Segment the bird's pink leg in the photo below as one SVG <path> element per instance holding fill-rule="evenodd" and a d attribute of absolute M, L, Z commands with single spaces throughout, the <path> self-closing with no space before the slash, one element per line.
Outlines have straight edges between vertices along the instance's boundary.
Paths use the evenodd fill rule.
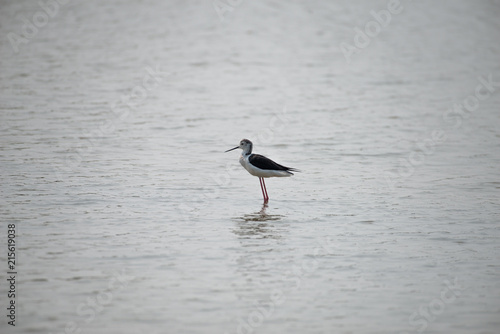
<path fill-rule="evenodd" d="M 262 197 L 264 197 L 264 201 L 266 201 L 266 194 L 264 192 L 264 187 L 262 185 L 262 179 L 263 178 L 259 177 L 260 187 L 261 192 L 262 190 Z"/>
<path fill-rule="evenodd" d="M 266 195 L 264 182 L 263 178 L 259 177 L 260 184 L 262 193 L 263 194 L 264 202 L 267 202 Z"/>
<path fill-rule="evenodd" d="M 269 197 L 267 193 L 267 187 L 266 189 L 264 178 L 262 178 L 262 182 L 263 188 L 265 193 L 264 202 L 267 203 L 269 199 Z"/>
<path fill-rule="evenodd" d="M 259 179 L 261 190 L 265 201 L 265 195 L 262 183 L 262 179 L 260 176 Z"/>

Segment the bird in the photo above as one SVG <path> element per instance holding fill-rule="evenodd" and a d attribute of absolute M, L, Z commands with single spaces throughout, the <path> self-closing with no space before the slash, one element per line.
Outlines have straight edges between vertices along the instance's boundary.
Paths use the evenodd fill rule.
<path fill-rule="evenodd" d="M 269 202 L 269 198 L 265 184 L 264 178 L 275 177 L 289 177 L 295 174 L 291 172 L 301 172 L 297 169 L 281 165 L 262 155 L 252 153 L 253 143 L 247 139 L 242 139 L 237 147 L 235 147 L 224 152 L 228 152 L 239 148 L 243 150 L 239 160 L 240 164 L 252 175 L 259 177 L 260 184 L 265 203 Z"/>

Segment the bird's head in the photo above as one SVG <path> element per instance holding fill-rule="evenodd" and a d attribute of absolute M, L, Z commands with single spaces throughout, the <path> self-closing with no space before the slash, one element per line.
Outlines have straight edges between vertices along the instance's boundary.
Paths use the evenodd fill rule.
<path fill-rule="evenodd" d="M 226 151 L 224 152 L 228 152 L 239 148 L 243 150 L 243 154 L 250 154 L 252 150 L 252 147 L 253 145 L 251 141 L 247 139 L 242 139 L 239 144 L 239 145 L 233 148 Z"/>

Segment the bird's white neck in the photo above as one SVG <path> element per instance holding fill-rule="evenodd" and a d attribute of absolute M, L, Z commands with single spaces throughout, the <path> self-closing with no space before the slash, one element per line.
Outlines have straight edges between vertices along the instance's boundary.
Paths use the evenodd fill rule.
<path fill-rule="evenodd" d="M 252 151 L 252 147 L 250 146 L 248 147 L 247 147 L 243 150 L 242 154 L 243 156 L 247 156 L 251 154 Z"/>

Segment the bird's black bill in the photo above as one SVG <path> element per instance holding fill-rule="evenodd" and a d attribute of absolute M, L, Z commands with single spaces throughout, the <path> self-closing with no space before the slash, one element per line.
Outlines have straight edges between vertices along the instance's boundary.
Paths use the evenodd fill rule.
<path fill-rule="evenodd" d="M 225 153 L 236 149 L 240 147 L 238 146 L 235 147 L 226 151 L 225 152 Z"/>

